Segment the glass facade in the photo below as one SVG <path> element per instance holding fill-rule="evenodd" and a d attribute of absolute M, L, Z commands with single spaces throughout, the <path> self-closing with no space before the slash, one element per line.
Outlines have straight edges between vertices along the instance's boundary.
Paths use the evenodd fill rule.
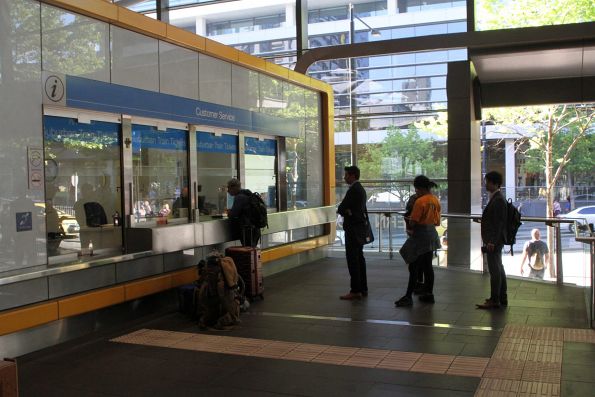
<path fill-rule="evenodd" d="M 137 223 L 155 219 L 159 223 L 165 223 L 169 219 L 183 218 L 188 219 L 189 202 L 187 149 L 188 145 L 188 135 L 187 131 L 171 128 L 159 130 L 156 126 L 132 124 L 133 185 L 132 200 L 134 204 L 134 218 Z"/>
<path fill-rule="evenodd" d="M 48 255 L 50 263 L 74 257 L 92 247 L 98 253 L 121 253 L 122 237 L 120 225 L 114 222 L 115 215 L 122 213 L 120 194 L 120 123 L 45 115 L 44 120 L 45 160 L 45 203 L 37 203 L 36 207 L 41 213 L 45 211 Z"/>
<path fill-rule="evenodd" d="M 232 178 L 237 178 L 238 137 L 237 134 L 225 133 L 218 133 L 203 131 L 196 131 L 197 151 L 197 178 L 198 182 L 197 189 L 197 205 L 200 215 L 199 220 L 206 220 L 211 219 L 213 215 L 222 215 L 228 207 L 227 182 Z"/>

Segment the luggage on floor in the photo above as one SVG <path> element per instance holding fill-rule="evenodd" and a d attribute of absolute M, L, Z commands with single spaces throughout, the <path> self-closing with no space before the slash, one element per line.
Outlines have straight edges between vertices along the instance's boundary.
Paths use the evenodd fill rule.
<path fill-rule="evenodd" d="M 252 300 L 256 297 L 264 298 L 263 293 L 264 289 L 263 284 L 261 254 L 261 250 L 256 248 L 248 247 L 230 247 L 226 249 L 225 254 L 233 259 L 240 277 L 245 281 L 245 294 L 248 300 Z"/>
<path fill-rule="evenodd" d="M 189 316 L 193 318 L 197 316 L 197 286 L 195 283 L 179 286 L 178 289 L 178 303 L 180 312 Z"/>

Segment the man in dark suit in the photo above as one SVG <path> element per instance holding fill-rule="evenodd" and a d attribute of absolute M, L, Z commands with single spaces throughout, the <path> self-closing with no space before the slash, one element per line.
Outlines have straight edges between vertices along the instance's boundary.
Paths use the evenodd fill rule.
<path fill-rule="evenodd" d="M 507 202 L 500 190 L 503 180 L 502 175 L 494 170 L 485 174 L 485 185 L 490 197 L 489 201 L 483 211 L 481 221 L 481 235 L 483 243 L 482 250 L 485 254 L 487 259 L 488 268 L 490 275 L 490 283 L 491 291 L 490 298 L 486 299 L 484 303 L 476 305 L 481 309 L 495 309 L 508 304 L 507 299 L 507 287 L 506 276 L 502 261 L 502 249 L 504 244 L 506 232 L 507 206 Z"/>
<path fill-rule="evenodd" d="M 368 293 L 366 270 L 366 262 L 363 253 L 363 247 L 366 235 L 368 230 L 366 212 L 366 192 L 359 181 L 360 171 L 358 167 L 354 166 L 349 166 L 344 168 L 345 173 L 343 179 L 349 186 L 344 198 L 340 204 L 337 211 L 340 215 L 344 217 L 343 227 L 345 232 L 345 247 L 347 263 L 351 281 L 349 293 L 339 297 L 343 300 L 359 300 Z"/>

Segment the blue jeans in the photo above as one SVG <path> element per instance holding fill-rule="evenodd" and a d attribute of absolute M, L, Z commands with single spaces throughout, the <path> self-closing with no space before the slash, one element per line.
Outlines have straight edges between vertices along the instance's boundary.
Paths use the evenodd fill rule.
<path fill-rule="evenodd" d="M 500 304 L 501 303 L 507 303 L 507 284 L 505 271 L 502 262 L 502 251 L 503 245 L 495 246 L 493 252 L 486 252 L 486 256 L 490 275 L 490 285 L 491 289 L 490 298 L 493 302 Z"/>

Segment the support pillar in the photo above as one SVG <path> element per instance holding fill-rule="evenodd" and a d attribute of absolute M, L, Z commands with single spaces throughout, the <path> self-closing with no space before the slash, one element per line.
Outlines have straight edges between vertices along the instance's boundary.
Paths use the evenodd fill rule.
<path fill-rule="evenodd" d="M 505 181 L 505 187 L 506 199 L 512 199 L 514 202 L 516 198 L 516 174 L 515 151 L 515 143 L 514 139 L 505 139 Z"/>
<path fill-rule="evenodd" d="M 476 98 L 477 106 L 474 106 L 474 88 L 473 81 L 476 77 L 475 71 L 471 61 L 460 61 L 448 63 L 447 86 L 448 108 L 448 213 L 481 214 L 481 186 L 480 127 L 478 111 L 480 98 Z M 448 219 L 448 255 L 447 266 L 478 270 L 482 270 L 480 225 L 471 221 L 460 219 Z M 479 96 L 478 89 L 475 94 Z"/>

